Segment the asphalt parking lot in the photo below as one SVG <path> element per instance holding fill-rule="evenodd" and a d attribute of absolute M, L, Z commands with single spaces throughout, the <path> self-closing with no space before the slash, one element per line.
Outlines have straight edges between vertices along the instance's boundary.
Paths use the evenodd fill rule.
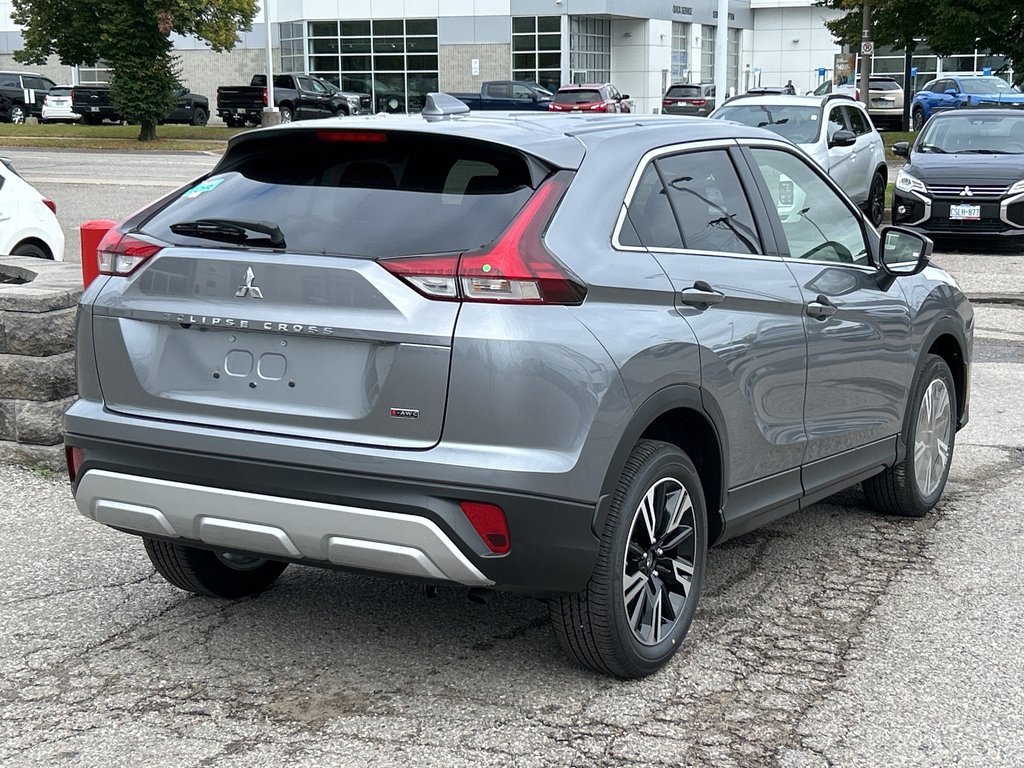
<path fill-rule="evenodd" d="M 643 681 L 622 683 L 577 670 L 560 654 L 541 601 L 501 593 L 485 606 L 468 602 L 465 590 L 444 589 L 433 599 L 404 582 L 292 566 L 263 596 L 231 603 L 185 595 L 155 576 L 138 540 L 94 524 L 77 513 L 63 476 L 0 466 L 0 515 L 8 532 L 0 556 L 0 765 L 5 766 L 501 766 L 1016 766 L 1024 763 L 1024 604 L 1020 587 L 1024 532 L 1024 252 L 980 252 L 963 245 L 936 257 L 977 300 L 971 424 L 958 437 L 950 484 L 938 508 L 921 521 L 883 517 L 865 509 L 855 489 L 711 551 L 704 597 L 684 648 L 664 671 Z M 58 203 L 71 257 L 77 256 L 76 224 L 89 217 L 120 217 L 212 166 L 213 156 L 33 152 L 7 152 L 25 177 Z"/>

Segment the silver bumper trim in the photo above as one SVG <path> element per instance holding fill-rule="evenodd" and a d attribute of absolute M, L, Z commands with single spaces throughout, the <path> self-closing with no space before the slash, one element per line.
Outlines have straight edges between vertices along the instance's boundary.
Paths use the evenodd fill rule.
<path fill-rule="evenodd" d="M 442 579 L 472 586 L 487 586 L 494 583 L 478 570 L 438 526 L 427 518 L 384 511 L 242 492 L 128 475 L 104 470 L 88 470 L 82 477 L 74 499 L 82 514 L 101 523 L 138 533 L 199 541 L 209 545 L 281 557 L 303 559 L 406 576 Z"/>

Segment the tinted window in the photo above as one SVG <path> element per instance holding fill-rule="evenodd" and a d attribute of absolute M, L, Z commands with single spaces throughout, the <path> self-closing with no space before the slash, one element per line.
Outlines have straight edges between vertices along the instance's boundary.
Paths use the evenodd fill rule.
<path fill-rule="evenodd" d="M 667 90 L 666 97 L 683 98 L 699 98 L 701 95 L 701 87 L 698 85 L 673 85 Z"/>
<path fill-rule="evenodd" d="M 512 96 L 515 98 L 529 100 L 533 98 L 533 91 L 522 85 L 513 85 L 512 90 Z"/>
<path fill-rule="evenodd" d="M 11 88 L 21 88 L 20 78 L 15 75 L 0 75 L 0 87 Z"/>
<path fill-rule="evenodd" d="M 821 108 L 816 106 L 792 106 L 788 105 L 739 103 L 734 105 L 726 104 L 714 113 L 715 118 L 735 121 L 746 125 L 768 129 L 796 143 L 812 143 L 816 141 L 820 132 Z"/>
<path fill-rule="evenodd" d="M 869 259 L 866 244 L 859 217 L 844 203 L 836 192 L 803 160 L 787 152 L 767 149 L 751 149 L 752 153 L 774 203 L 784 234 L 789 255 L 793 258 L 844 263 L 869 264 Z"/>
<path fill-rule="evenodd" d="M 984 95 L 1006 93 L 1013 93 L 1011 86 L 1005 81 L 998 77 L 990 77 L 966 78 L 961 80 L 961 88 L 964 93 L 973 94 Z"/>
<path fill-rule="evenodd" d="M 205 218 L 272 222 L 281 228 L 289 251 L 376 257 L 473 250 L 496 239 L 531 195 L 530 174 L 524 157 L 489 144 L 395 133 L 361 134 L 386 136 L 386 142 L 324 140 L 317 136 L 336 137 L 342 133 L 303 131 L 291 136 L 269 138 L 242 145 L 228 155 L 220 172 L 173 200 L 144 225 L 144 231 L 166 242 L 203 246 L 222 245 L 171 233 L 171 224 Z"/>
<path fill-rule="evenodd" d="M 681 247 L 686 249 L 712 252 L 761 253 L 759 240 L 745 195 L 728 154 L 722 150 L 683 153 L 659 158 L 645 171 L 629 209 L 629 217 L 643 244 L 652 247 Z"/>
<path fill-rule="evenodd" d="M 872 126 L 866 114 L 855 107 L 844 107 L 848 122 L 854 134 L 859 136 L 869 134 L 873 131 Z"/>
<path fill-rule="evenodd" d="M 49 95 L 57 97 L 66 97 L 70 96 L 72 92 L 72 88 L 68 87 L 54 87 L 49 91 Z"/>
<path fill-rule="evenodd" d="M 591 89 L 572 89 L 574 90 L 560 91 L 554 97 L 554 103 L 567 104 L 584 104 L 604 101 L 599 90 Z"/>
<path fill-rule="evenodd" d="M 49 91 L 54 85 L 52 81 L 41 77 L 33 77 L 27 76 L 23 78 L 24 86 L 26 88 L 42 91 Z"/>
<path fill-rule="evenodd" d="M 492 83 L 488 88 L 488 92 L 491 97 L 498 98 L 509 98 L 511 95 L 511 87 L 509 83 Z"/>

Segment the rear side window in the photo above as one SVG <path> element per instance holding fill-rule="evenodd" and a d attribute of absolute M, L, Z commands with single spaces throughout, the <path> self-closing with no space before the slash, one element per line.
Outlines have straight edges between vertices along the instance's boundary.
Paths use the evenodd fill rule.
<path fill-rule="evenodd" d="M 621 245 L 640 245 L 652 248 L 681 248 L 700 251 L 749 254 L 762 252 L 759 238 L 744 191 L 728 153 L 723 150 L 707 150 L 666 156 L 654 160 L 643 173 L 628 210 L 628 217 L 636 233 L 624 231 L 620 238 Z"/>
<path fill-rule="evenodd" d="M 488 143 L 410 133 L 356 132 L 333 131 L 303 131 L 244 143 L 227 155 L 217 172 L 172 201 L 143 224 L 142 231 L 171 244 L 225 247 L 223 243 L 172 233 L 171 225 L 203 219 L 225 219 L 248 222 L 268 222 L 280 228 L 288 251 L 330 255 L 378 257 L 457 252 L 480 248 L 498 237 L 533 193 L 530 168 L 523 155 Z"/>
<path fill-rule="evenodd" d="M 566 104 L 580 104 L 600 102 L 604 100 L 599 90 L 593 89 L 574 89 L 556 93 L 554 100 L 555 103 Z"/>

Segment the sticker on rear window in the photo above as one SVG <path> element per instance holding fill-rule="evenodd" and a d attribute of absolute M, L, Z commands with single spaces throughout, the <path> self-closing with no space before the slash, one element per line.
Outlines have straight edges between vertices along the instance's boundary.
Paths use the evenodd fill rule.
<path fill-rule="evenodd" d="M 189 199 L 197 197 L 206 192 L 213 190 L 223 182 L 224 178 L 219 178 L 215 179 L 209 179 L 197 185 L 187 192 L 185 193 L 184 197 Z"/>

